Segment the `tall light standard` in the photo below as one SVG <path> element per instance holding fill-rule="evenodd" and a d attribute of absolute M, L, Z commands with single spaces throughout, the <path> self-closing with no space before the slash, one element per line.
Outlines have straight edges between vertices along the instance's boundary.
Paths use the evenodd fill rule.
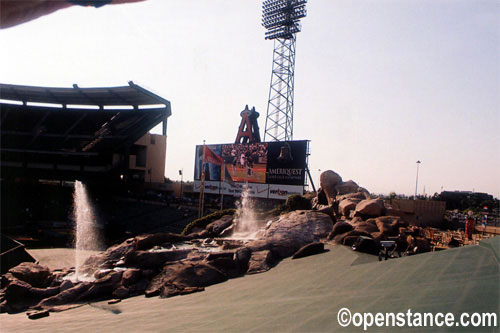
<path fill-rule="evenodd" d="M 416 180 L 416 184 L 415 193 L 414 200 L 418 199 L 417 198 L 418 181 L 418 178 L 419 166 L 421 163 L 421 162 L 419 159 L 416 163 L 417 165 Z"/>
<path fill-rule="evenodd" d="M 264 140 L 275 141 L 288 141 L 293 140 L 293 118 L 294 96 L 294 76 L 296 45 L 296 33 L 301 31 L 300 19 L 306 16 L 306 6 L 307 0 L 264 0 L 262 6 L 263 10 L 262 19 L 262 25 L 268 30 L 265 34 L 265 39 L 274 40 L 273 64 L 267 111 Z"/>

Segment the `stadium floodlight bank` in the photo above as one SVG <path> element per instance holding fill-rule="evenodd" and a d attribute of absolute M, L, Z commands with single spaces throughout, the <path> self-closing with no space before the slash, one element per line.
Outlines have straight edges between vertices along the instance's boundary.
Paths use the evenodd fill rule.
<path fill-rule="evenodd" d="M 262 6 L 263 10 L 262 25 L 268 30 L 265 34 L 265 39 L 273 39 L 280 38 L 291 39 L 294 33 L 301 32 L 300 19 L 306 16 L 307 12 L 305 7 L 308 0 L 265 0 Z"/>

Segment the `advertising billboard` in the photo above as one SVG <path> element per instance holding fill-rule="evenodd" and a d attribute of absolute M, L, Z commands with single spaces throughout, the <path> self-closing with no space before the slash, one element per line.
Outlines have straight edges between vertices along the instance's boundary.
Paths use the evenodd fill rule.
<path fill-rule="evenodd" d="M 219 194 L 220 192 L 220 188 L 222 183 L 218 181 L 205 181 L 204 188 L 204 192 L 206 193 L 215 194 Z M 195 181 L 193 191 L 196 192 L 200 192 L 201 181 Z"/>
<path fill-rule="evenodd" d="M 271 184 L 275 184 L 298 185 L 303 186 L 305 182 L 305 178 L 307 146 L 307 141 L 290 141 L 288 142 L 273 142 L 269 144 L 268 155 L 268 161 L 266 171 L 266 183 Z"/>
<path fill-rule="evenodd" d="M 200 184 L 203 158 L 205 155 L 205 184 L 210 184 L 210 193 L 216 193 L 214 182 L 220 182 L 217 188 L 220 194 L 240 196 L 244 184 L 248 184 L 251 196 L 266 198 L 286 199 L 286 193 L 298 193 L 302 194 L 305 181 L 305 176 L 307 164 L 307 149 L 308 141 L 269 142 L 246 144 L 225 144 L 196 146 L 194 184 Z M 199 186 L 195 186 L 195 191 L 199 191 Z M 280 187 L 274 185 L 285 185 Z"/>
<path fill-rule="evenodd" d="M 294 194 L 298 194 L 302 195 L 303 193 L 303 186 L 291 185 L 283 185 L 271 184 L 273 185 L 269 185 L 269 193 L 268 198 L 286 200 L 290 195 Z"/>
<path fill-rule="evenodd" d="M 270 198 L 287 199 L 283 192 L 278 192 L 282 195 L 273 194 L 273 196 L 269 196 L 269 191 L 270 185 L 266 184 L 248 183 L 233 183 L 206 181 L 204 186 L 204 192 L 212 194 L 222 194 L 230 196 L 240 197 L 246 186 L 248 187 L 249 195 L 253 197 L 266 198 Z M 200 192 L 201 181 L 194 181 L 194 185 L 193 192 Z M 302 192 L 303 187 L 295 186 L 296 188 L 294 193 Z"/>

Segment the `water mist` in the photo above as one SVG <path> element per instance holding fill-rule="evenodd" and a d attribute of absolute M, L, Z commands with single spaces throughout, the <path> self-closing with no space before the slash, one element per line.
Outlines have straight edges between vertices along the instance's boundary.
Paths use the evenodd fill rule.
<path fill-rule="evenodd" d="M 86 278 L 81 272 L 81 267 L 87 256 L 88 250 L 100 250 L 103 244 L 95 213 L 89 199 L 86 187 L 81 181 L 75 181 L 73 198 L 74 202 L 74 207 L 73 211 L 75 224 L 75 277 L 76 280 L 85 280 Z"/>
<path fill-rule="evenodd" d="M 246 185 L 242 193 L 241 200 L 237 203 L 236 220 L 233 238 L 238 239 L 257 239 L 260 232 L 260 228 L 256 216 L 254 204 L 250 197 L 250 189 Z"/>

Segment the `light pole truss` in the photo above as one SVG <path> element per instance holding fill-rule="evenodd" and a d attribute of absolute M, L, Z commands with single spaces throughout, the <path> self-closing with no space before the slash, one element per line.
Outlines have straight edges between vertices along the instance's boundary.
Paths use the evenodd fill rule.
<path fill-rule="evenodd" d="M 264 141 L 289 141 L 293 140 L 293 123 L 294 89 L 294 73 L 295 61 L 296 39 L 295 34 L 290 38 L 286 39 L 282 38 L 278 38 L 274 40 L 273 64 L 267 111 L 266 123 L 265 128 Z M 266 139 L 268 135 L 271 139 Z"/>
<path fill-rule="evenodd" d="M 265 39 L 274 39 L 274 44 L 273 61 L 271 81 L 269 92 L 264 139 L 264 141 L 288 141 L 293 140 L 294 83 L 294 77 L 296 46 L 296 33 L 301 31 L 300 19 L 306 16 L 306 7 L 307 0 L 265 0 L 262 6 L 263 10 L 262 25 L 268 30 L 265 34 Z"/>

